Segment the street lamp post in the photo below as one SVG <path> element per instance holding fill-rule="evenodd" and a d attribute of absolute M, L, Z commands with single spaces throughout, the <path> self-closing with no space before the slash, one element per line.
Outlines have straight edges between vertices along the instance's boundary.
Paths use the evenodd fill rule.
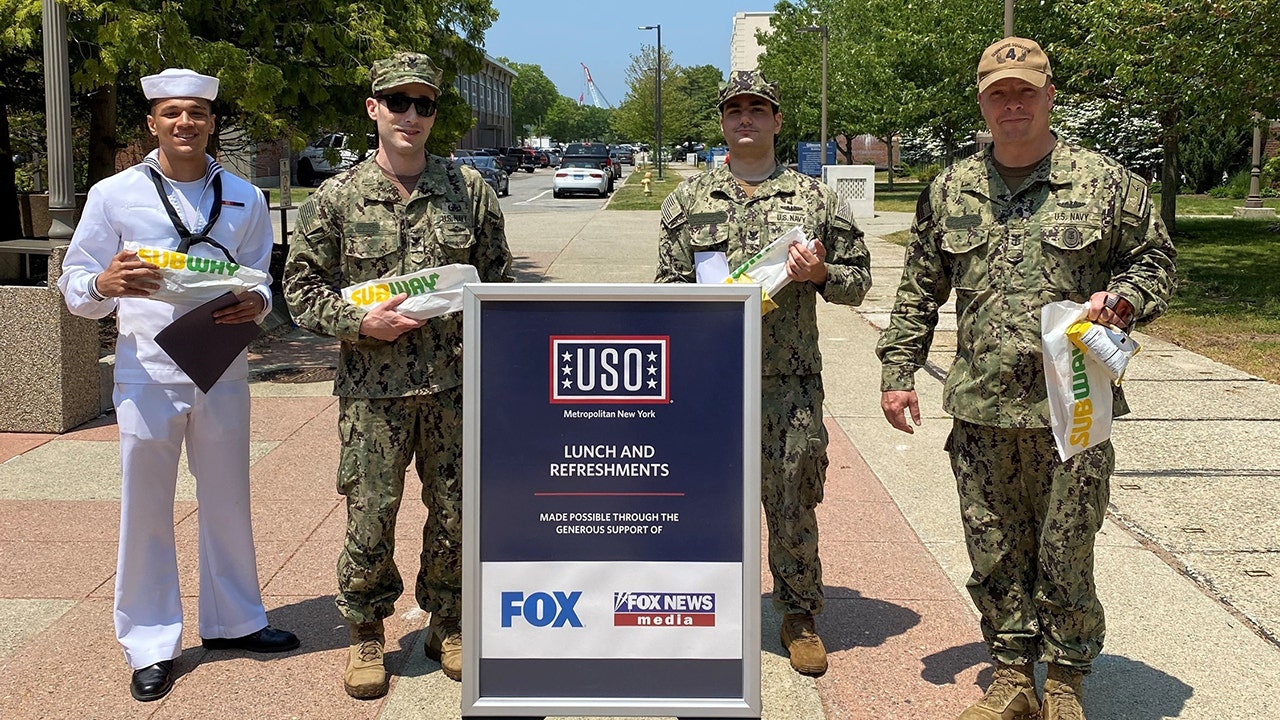
<path fill-rule="evenodd" d="M 1005 37 L 1010 37 L 1014 35 L 1014 0 L 1005 0 L 1004 19 L 1004 31 Z"/>
<path fill-rule="evenodd" d="M 662 142 L 662 97 L 661 93 L 662 65 L 661 25 L 639 26 L 639 30 L 657 30 L 657 58 L 655 78 L 655 162 L 658 174 L 657 179 L 661 181 L 663 177 L 661 160 Z"/>
<path fill-rule="evenodd" d="M 811 25 L 800 28 L 801 32 L 817 32 L 821 34 L 822 42 L 821 100 L 821 121 L 820 138 L 821 148 L 820 152 L 821 158 L 820 165 L 825 165 L 827 154 L 827 85 L 828 51 L 828 29 L 826 25 Z"/>
<path fill-rule="evenodd" d="M 1255 112 L 1254 117 L 1251 174 L 1249 193 L 1244 206 L 1246 208 L 1263 208 L 1260 189 L 1260 181 L 1262 158 L 1262 130 L 1264 118 Z"/>

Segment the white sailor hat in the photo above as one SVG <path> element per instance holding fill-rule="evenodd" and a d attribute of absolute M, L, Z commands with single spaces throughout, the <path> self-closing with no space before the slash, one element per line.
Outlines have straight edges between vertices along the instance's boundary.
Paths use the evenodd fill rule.
<path fill-rule="evenodd" d="M 201 98 L 212 101 L 216 98 L 220 81 L 214 77 L 199 74 L 191 70 L 170 68 L 164 70 L 159 74 L 142 77 L 141 83 L 145 97 L 150 100 L 185 97 Z"/>

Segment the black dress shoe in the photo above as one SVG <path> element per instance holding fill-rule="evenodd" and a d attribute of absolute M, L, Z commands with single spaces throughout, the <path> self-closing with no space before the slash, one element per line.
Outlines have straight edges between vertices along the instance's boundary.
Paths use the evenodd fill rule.
<path fill-rule="evenodd" d="M 167 660 L 133 671 L 130 687 L 131 695 L 136 701 L 147 702 L 157 700 L 167 695 L 172 688 L 173 684 L 172 672 L 173 664 L 172 660 Z"/>
<path fill-rule="evenodd" d="M 289 651 L 299 647 L 300 642 L 296 635 L 288 631 L 276 629 L 269 625 L 252 634 L 236 638 L 202 638 L 202 647 L 209 649 L 237 649 L 260 653 L 275 653 Z"/>

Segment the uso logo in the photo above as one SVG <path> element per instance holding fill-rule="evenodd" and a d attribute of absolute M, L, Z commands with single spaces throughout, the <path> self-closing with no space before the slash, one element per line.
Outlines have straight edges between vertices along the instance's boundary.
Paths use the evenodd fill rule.
<path fill-rule="evenodd" d="M 551 359 L 550 398 L 551 403 L 665 403 L 669 401 L 669 336 L 550 336 Z"/>

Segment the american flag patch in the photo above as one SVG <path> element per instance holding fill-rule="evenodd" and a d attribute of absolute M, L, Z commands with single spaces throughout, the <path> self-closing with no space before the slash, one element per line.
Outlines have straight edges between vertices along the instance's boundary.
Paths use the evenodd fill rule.
<path fill-rule="evenodd" d="M 669 403 L 669 336 L 551 336 L 550 341 L 550 402 L 555 403 Z"/>

